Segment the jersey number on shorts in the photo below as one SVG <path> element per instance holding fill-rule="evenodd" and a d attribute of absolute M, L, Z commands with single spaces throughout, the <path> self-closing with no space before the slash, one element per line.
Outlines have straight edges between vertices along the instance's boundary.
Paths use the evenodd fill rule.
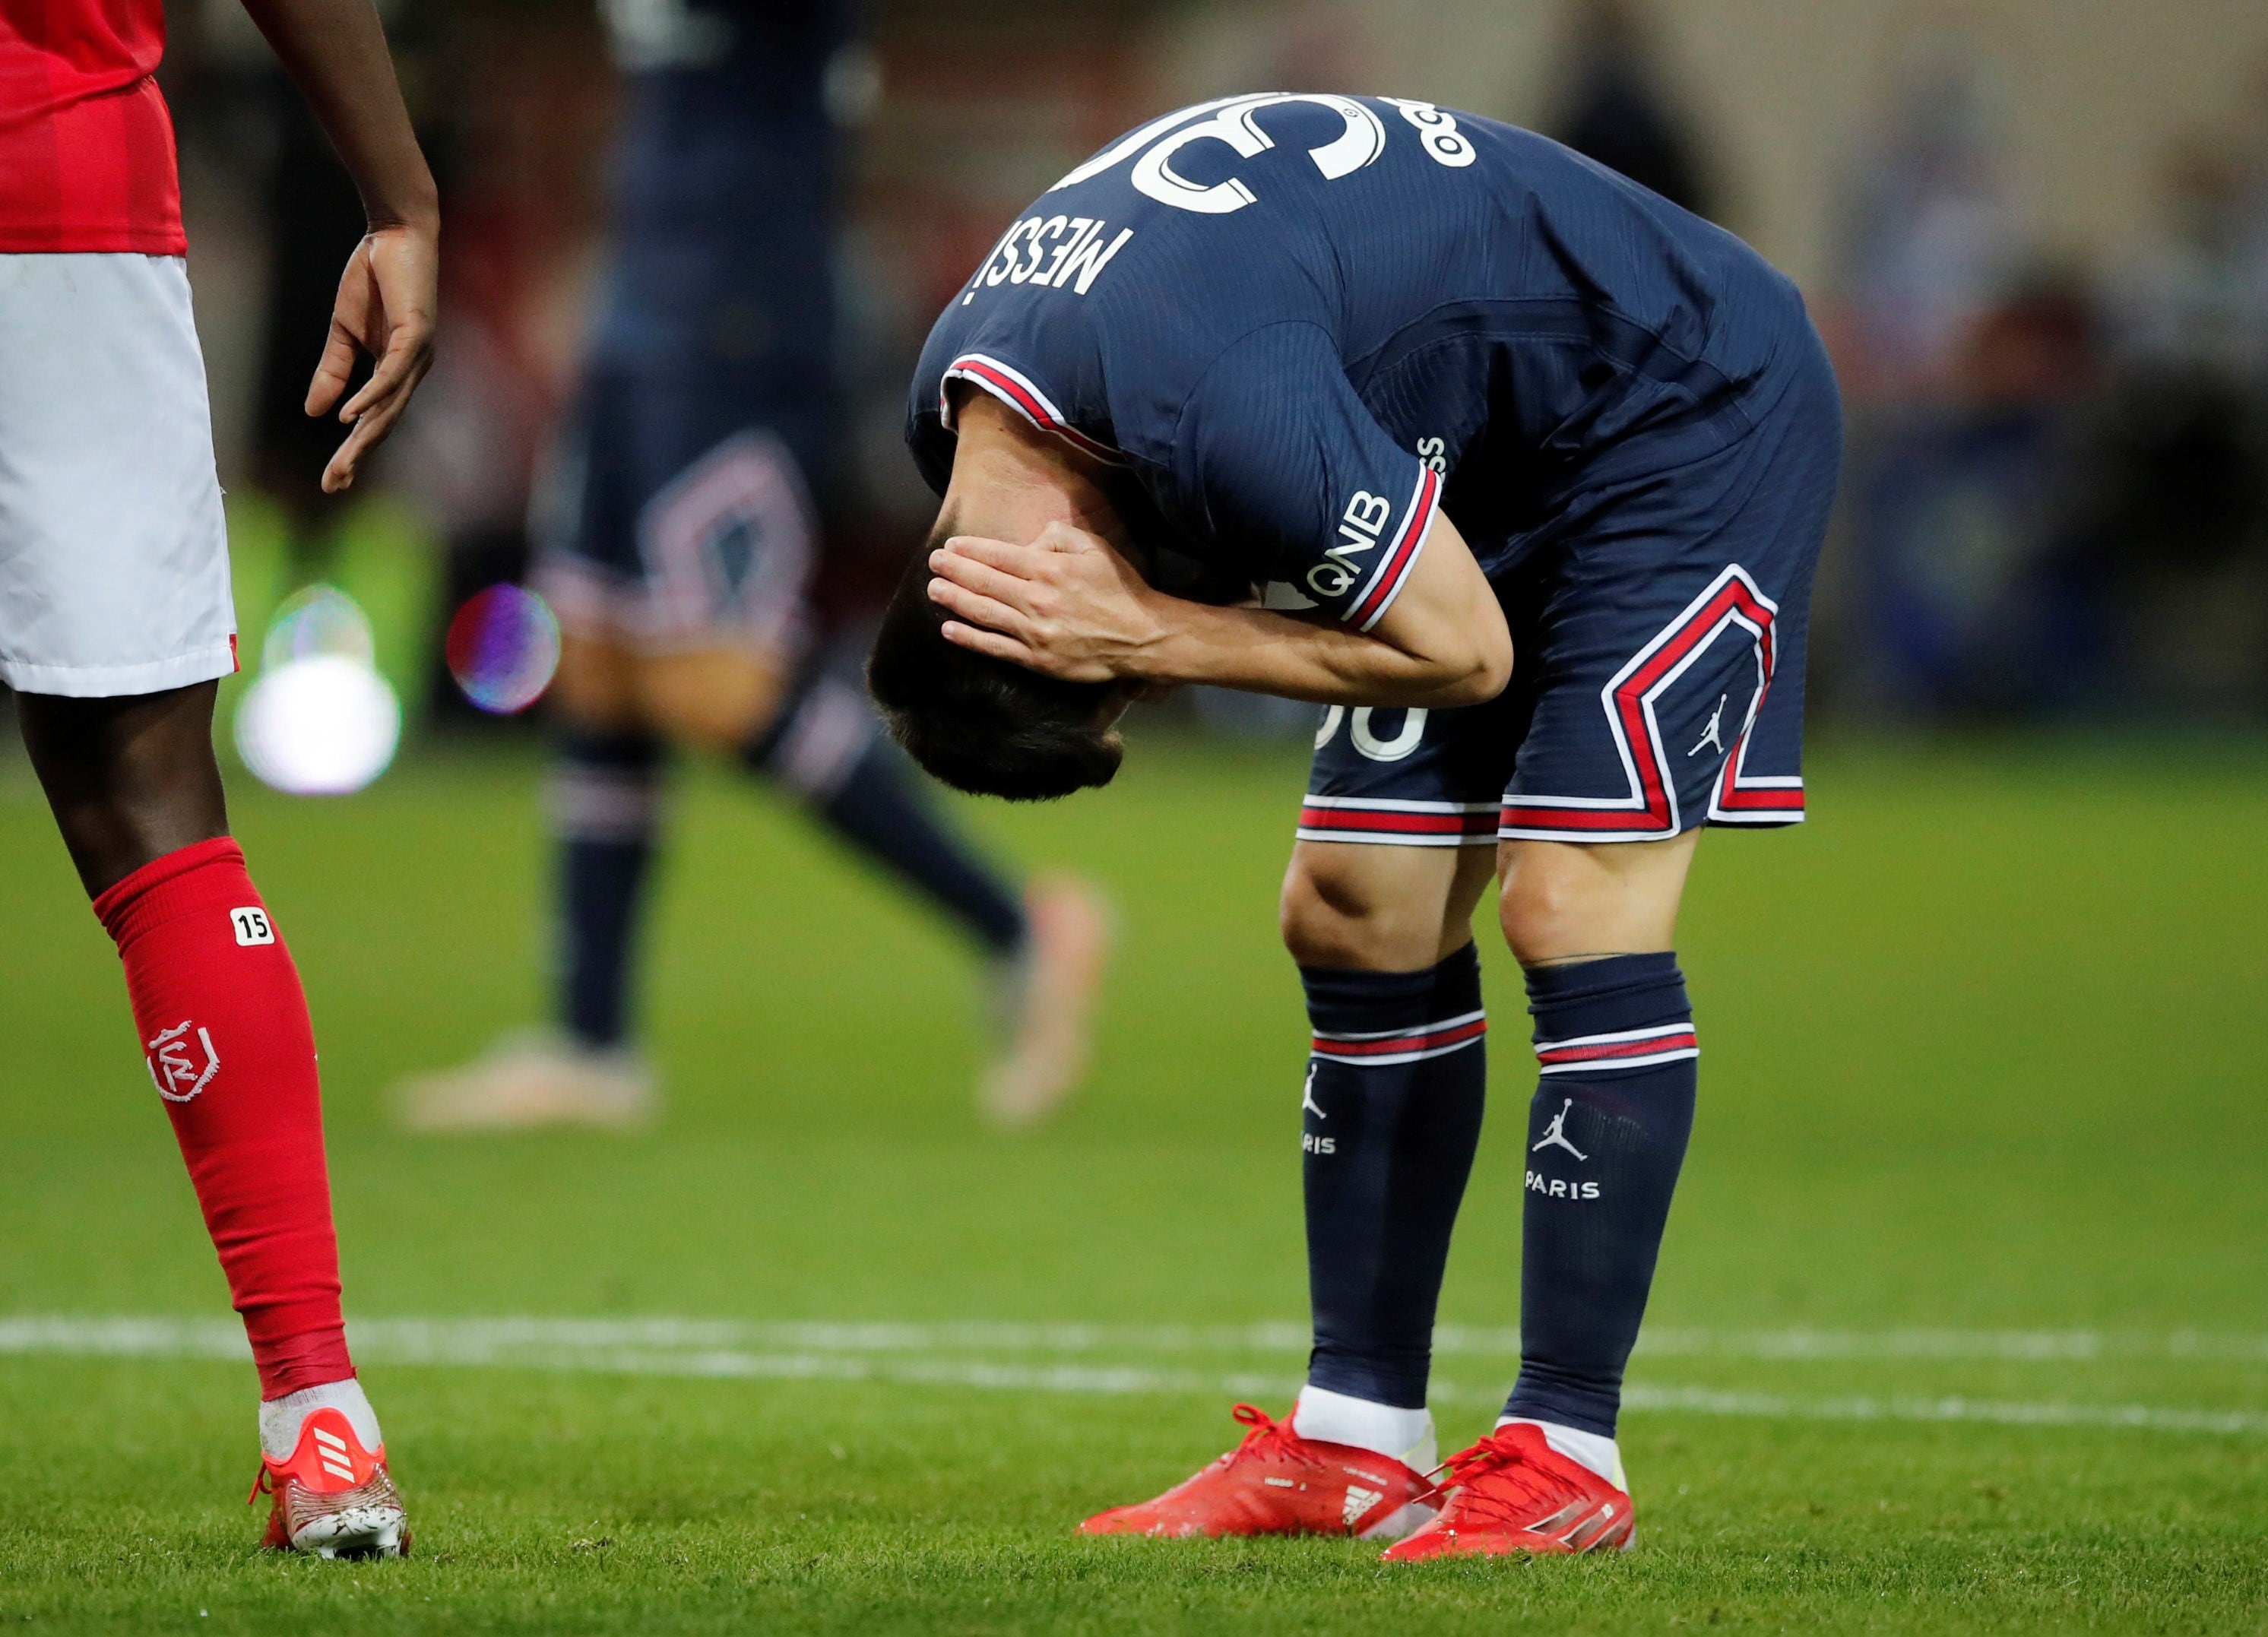
<path fill-rule="evenodd" d="M 1373 729 L 1373 707 L 1359 707 L 1352 710 L 1350 728 L 1351 740 L 1356 750 L 1366 759 L 1384 763 L 1402 760 L 1412 754 L 1421 743 L 1428 714 L 1425 708 L 1408 708 L 1399 731 L 1389 739 L 1379 739 Z M 1320 750 L 1330 741 L 1348 713 L 1344 706 L 1329 706 L 1315 738 L 1315 748 Z"/>

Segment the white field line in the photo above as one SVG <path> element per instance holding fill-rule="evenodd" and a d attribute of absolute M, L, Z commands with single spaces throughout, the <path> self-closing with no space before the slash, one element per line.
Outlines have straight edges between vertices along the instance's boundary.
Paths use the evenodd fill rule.
<path fill-rule="evenodd" d="M 1074 1363 L 934 1356 L 989 1339 L 1004 1352 L 1091 1351 L 1105 1338 L 1123 1346 L 1146 1336 L 1174 1338 L 1152 1352 L 1197 1351 L 1197 1336 L 1238 1338 L 1245 1350 L 1282 1351 L 1286 1325 L 1224 1331 L 1035 1325 L 764 1325 L 725 1321 L 512 1319 L 363 1321 L 351 1330 L 355 1349 L 371 1362 L 692 1378 L 858 1382 L 1097 1395 L 1196 1393 L 1287 1400 L 1300 1387 L 1298 1373 L 1212 1372 L 1113 1362 Z M 2268 1435 L 2268 1412 L 2124 1405 L 2007 1402 L 1950 1395 L 1816 1397 L 1637 1383 L 1625 1391 L 1627 1408 L 1760 1419 L 1962 1422 Z M 0 1317 L 0 1354 L 240 1360 L 249 1357 L 240 1329 L 229 1320 L 52 1316 Z M 1959 1352 L 1917 1346 L 1808 1351 L 1781 1347 L 1712 1348 L 1716 1356 L 1791 1358 L 2066 1358 L 2058 1352 Z M 1498 1403 L 1501 1391 L 1435 1381 L 1431 1397 L 1441 1405 Z M 2252 1357 L 2206 1350 L 2169 1351 L 2100 1350 L 2077 1357 Z M 1960 1332 L 1910 1332 L 1942 1339 Z"/>

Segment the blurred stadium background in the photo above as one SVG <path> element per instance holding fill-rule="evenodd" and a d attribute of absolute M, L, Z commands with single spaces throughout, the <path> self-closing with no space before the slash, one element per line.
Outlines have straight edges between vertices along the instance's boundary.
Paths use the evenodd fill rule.
<path fill-rule="evenodd" d="M 1516 120 L 1562 136 L 1736 230 L 1800 281 L 1834 346 L 1852 419 L 1845 503 L 1823 590 L 1817 700 L 1822 723 L 2119 720 L 2258 725 L 2268 714 L 2268 16 L 2241 0 L 1954 4 L 1848 0 L 1791 8 L 1749 0 L 1313 0 L 1301 4 L 875 4 L 834 83 L 850 152 L 839 250 L 847 459 L 827 500 L 834 549 L 822 595 L 834 620 L 854 627 L 901 564 L 929 500 L 900 444 L 905 379 L 932 318 L 1023 201 L 1148 111 L 1245 86 L 1391 90 Z M 224 0 L 180 4 L 169 61 L 224 477 L 233 497 L 248 631 L 300 580 L 334 579 L 370 608 L 416 724 L 455 699 L 437 660 L 441 626 L 463 596 L 520 568 L 529 481 L 571 385 L 600 227 L 613 83 L 598 18 L 573 0 L 394 0 L 387 8 L 448 202 L 450 342 L 412 431 L 387 457 L 382 497 L 325 503 L 307 476 L 323 439 L 298 414 L 306 352 L 360 221 L 350 189 L 239 9 Z M 1207 702 L 1219 724 L 1295 726 L 1305 716 Z"/>
<path fill-rule="evenodd" d="M 821 603 L 850 649 L 930 515 L 900 438 L 906 376 L 931 320 L 1018 207 L 1108 137 L 1161 107 L 1243 87 L 1382 91 L 1511 118 L 1559 136 L 1738 231 L 1801 282 L 1843 373 L 1852 449 L 1814 637 L 1815 822 L 1789 837 L 1705 846 L 1685 943 L 1712 1042 L 1700 1129 L 1634 1382 L 1631 1462 L 1656 1551 L 1563 1576 L 1436 1578 L 1423 1595 L 1430 1626 L 1664 1624 L 2257 1629 L 2268 1601 L 2268 11 L 2252 0 L 875 0 L 834 82 L 850 154 L 838 260 L 846 417 Z M 466 1055 L 539 1006 L 541 720 L 470 709 L 442 660 L 454 610 L 526 567 L 527 491 L 571 387 L 602 218 L 614 85 L 597 17 L 572 0 L 400 0 L 384 7 L 447 203 L 443 359 L 372 485 L 327 501 L 298 398 L 359 214 L 349 186 L 233 4 L 178 4 L 168 70 L 246 632 L 321 645 L 320 583 L 354 599 L 404 716 L 401 755 L 365 794 L 310 801 L 235 785 L 237 815 L 300 953 L 321 1034 L 351 1312 L 375 1320 L 363 1354 L 435 1558 L 360 1583 L 210 1566 L 250 1537 L 213 1457 L 244 1420 L 223 1294 L 127 1036 L 115 976 L 10 733 L 0 747 L 0 1615 L 205 1630 L 336 1617 L 344 1629 L 441 1629 L 423 1596 L 496 1629 L 696 1628 L 754 1616 L 860 1630 L 1356 1626 L 1407 1608 L 1353 1550 L 1295 1557 L 1262 1545 L 1081 1558 L 1062 1537 L 1084 1509 L 1149 1491 L 1219 1445 L 1229 1390 L 1287 1398 L 1298 1378 L 1297 987 L 1270 923 L 1312 712 L 1219 696 L 1152 712 L 1123 786 L 1052 812 L 974 815 L 1021 859 L 1091 870 L 1120 896 L 1127 943 L 1093 1093 L 1063 1124 L 1020 1144 L 983 1134 L 965 1109 L 973 1039 L 946 940 L 727 778 L 692 775 L 649 991 L 672 1117 L 645 1136 L 409 1139 L 382 1112 L 394 1078 Z M 1520 1052 L 1499 1051 L 1494 1120 L 1445 1297 L 1444 1436 L 1476 1428 L 1512 1360 Z M 120 1536 L 81 1481 L 89 1451 L 170 1499 Z M 502 1316 L 613 1320 L 585 1333 L 497 1331 Z M 1517 1018 L 1517 972 L 1494 960 L 1491 1007 Z"/>

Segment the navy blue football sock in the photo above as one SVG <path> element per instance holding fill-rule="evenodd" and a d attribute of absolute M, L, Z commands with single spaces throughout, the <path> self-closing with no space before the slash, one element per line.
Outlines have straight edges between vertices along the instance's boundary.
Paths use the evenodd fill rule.
<path fill-rule="evenodd" d="M 1312 1386 L 1400 1408 L 1424 1408 L 1436 1305 L 1452 1229 L 1477 1147 L 1485 1094 L 1484 1032 L 1477 953 L 1469 944 L 1428 970 L 1400 973 L 1302 967 L 1314 1038 L 1303 1107 L 1303 1175 L 1314 1341 L 1307 1379 Z"/>
<path fill-rule="evenodd" d="M 841 837 L 927 896 L 995 954 L 1011 954 L 1021 946 L 1027 930 L 1020 896 L 949 830 L 920 790 L 909 765 L 882 735 L 863 694 L 849 683 L 822 673 L 795 689 L 772 726 L 749 746 L 743 757 L 750 767 L 790 786 Z"/>
<path fill-rule="evenodd" d="M 1504 1412 L 1614 1436 L 1624 1366 L 1638 1331 L 1675 1183 L 1690 1137 L 1696 1102 L 1698 1052 L 1683 978 L 1671 953 L 1616 956 L 1530 970 L 1527 978 L 1542 1080 L 1531 1108 L 1525 1177 L 1521 1373 Z"/>
<path fill-rule="evenodd" d="M 628 1032 L 630 961 L 657 830 L 664 759 L 661 745 L 644 734 L 603 735 L 570 732 L 563 736 L 552 781 L 549 816 L 558 847 L 559 1021 L 578 1041 L 591 1047 L 610 1048 L 622 1044 Z"/>

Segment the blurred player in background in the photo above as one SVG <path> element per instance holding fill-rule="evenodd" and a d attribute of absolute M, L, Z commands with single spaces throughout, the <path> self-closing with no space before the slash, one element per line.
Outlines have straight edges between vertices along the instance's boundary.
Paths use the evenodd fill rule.
<path fill-rule="evenodd" d="M 1089 889 L 1063 880 L 1019 894 L 943 824 L 877 725 L 861 689 L 824 667 L 807 628 L 806 587 L 821 541 L 814 493 L 825 491 L 838 438 L 832 255 L 839 110 L 854 59 L 843 7 L 735 0 L 612 0 L 603 8 L 630 101 L 615 150 L 611 247 L 578 410 L 536 507 L 537 583 L 559 612 L 564 643 L 551 700 L 561 734 L 550 802 L 559 897 L 558 1036 L 512 1037 L 475 1065 L 403 1088 L 404 1117 L 420 1129 L 634 1124 L 656 1107 L 652 1074 L 630 1043 L 631 970 L 659 830 L 666 758 L 674 746 L 718 752 L 792 791 L 832 832 L 948 914 L 992 962 L 1002 1046 L 978 1088 L 981 1107 L 1005 1125 L 1042 1118 L 1073 1089 L 1086 1064 L 1088 1020 L 1106 954 L 1107 919 Z"/>
<path fill-rule="evenodd" d="M 356 1377 L 344 1338 L 313 1033 L 297 971 L 232 839 L 210 738 L 217 680 L 238 667 L 228 557 L 202 356 L 193 324 L 170 115 L 153 77 L 166 39 L 161 0 L 0 0 L 0 679 L 18 691 L 24 738 L 74 863 L 120 953 L 150 1074 L 171 1117 L 260 1373 L 261 1485 L 274 1495 L 266 1545 L 336 1555 L 398 1555 L 410 1540 L 374 1414 Z M 371 0 L 244 0 L 320 120 L 360 192 L 369 229 L 350 257 L 305 410 L 350 426 L 321 476 L 325 490 L 342 490 L 399 417 L 431 359 L 438 210 Z M 367 381 L 349 392 L 358 351 L 376 361 Z"/>
<path fill-rule="evenodd" d="M 1314 1344 L 1307 1384 L 1286 1422 L 1241 1405 L 1245 1442 L 1165 1496 L 1089 1519 L 1088 1532 L 1407 1534 L 1388 1558 L 1611 1549 L 1632 1538 L 1616 1416 L 1696 1105 L 1697 1043 L 1673 938 L 1701 824 L 1781 825 L 1802 817 L 1800 743 L 1806 608 L 1840 456 L 1834 377 L 1794 287 L 1734 238 L 1535 134 L 1407 100 L 1283 95 L 1224 100 L 1160 119 L 1078 167 L 1016 223 L 934 327 L 911 392 L 909 442 L 943 503 L 931 551 L 900 583 L 869 666 L 875 693 L 918 760 L 962 788 L 1035 800 L 1108 781 L 1123 754 L 1113 723 L 1134 692 L 1189 682 L 1246 688 L 1327 704 L 1281 911 L 1313 1023 L 1301 1110 Z M 1495 1432 L 1452 1458 L 1438 1486 L 1426 1390 L 1437 1293 L 1483 1121 L 1484 1015 L 1470 917 L 1494 874 L 1504 936 L 1526 972 L 1540 1073 L 1526 1136 L 1521 1372 Z"/>

